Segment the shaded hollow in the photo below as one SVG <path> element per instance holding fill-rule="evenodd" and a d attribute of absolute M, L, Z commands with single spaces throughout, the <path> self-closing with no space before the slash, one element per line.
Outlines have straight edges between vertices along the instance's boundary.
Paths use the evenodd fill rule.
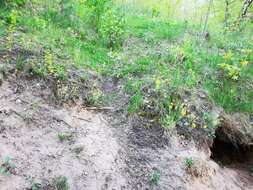
<path fill-rule="evenodd" d="M 238 165 L 244 164 L 248 165 L 249 164 L 253 164 L 253 148 L 252 146 L 242 145 L 236 142 L 232 142 L 230 138 L 228 137 L 226 133 L 223 132 L 222 128 L 218 128 L 216 131 L 215 136 L 212 147 L 211 148 L 211 158 L 218 163 L 226 166 L 233 165 Z"/>

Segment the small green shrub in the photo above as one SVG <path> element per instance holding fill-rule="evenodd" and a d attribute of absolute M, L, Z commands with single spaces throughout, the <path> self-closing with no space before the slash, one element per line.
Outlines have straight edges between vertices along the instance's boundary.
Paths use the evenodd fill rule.
<path fill-rule="evenodd" d="M 62 133 L 58 133 L 58 135 L 57 136 L 60 142 L 69 141 L 73 140 L 73 135 L 72 134 Z"/>
<path fill-rule="evenodd" d="M 110 48 L 113 48 L 118 46 L 122 44 L 125 31 L 125 22 L 122 16 L 114 10 L 110 9 L 103 14 L 100 21 L 99 32 L 99 33 L 102 38 Z"/>
<path fill-rule="evenodd" d="M 26 179 L 30 184 L 31 187 L 28 189 L 33 190 L 41 190 L 42 188 L 42 184 L 35 179 L 35 178 L 31 176 L 27 176 Z"/>
<path fill-rule="evenodd" d="M 143 104 L 143 96 L 141 91 L 137 91 L 130 99 L 130 102 L 128 108 L 128 112 L 131 113 L 138 112 Z"/>
<path fill-rule="evenodd" d="M 69 190 L 69 187 L 67 177 L 63 176 L 59 176 L 60 177 L 56 177 L 54 180 L 54 183 L 53 183 L 56 189 L 57 190 Z"/>
<path fill-rule="evenodd" d="M 107 5 L 112 1 L 110 0 L 86 0 L 85 2 L 86 6 L 90 9 L 91 13 L 91 19 L 93 23 L 92 23 L 95 28 L 95 30 L 98 30 L 101 17 L 104 13 L 106 8 L 107 8 Z"/>
<path fill-rule="evenodd" d="M 193 158 L 191 157 L 187 157 L 184 162 L 187 169 L 191 168 L 193 166 L 194 162 Z"/>
<path fill-rule="evenodd" d="M 154 171 L 151 176 L 150 179 L 150 183 L 151 187 L 157 186 L 159 182 L 160 178 L 160 174 L 156 171 Z"/>
<path fill-rule="evenodd" d="M 40 183 L 34 182 L 33 182 L 31 186 L 31 190 L 41 190 L 42 185 Z"/>
<path fill-rule="evenodd" d="M 160 13 L 159 14 L 159 9 L 157 7 L 153 7 L 152 10 L 152 17 L 158 17 Z"/>
<path fill-rule="evenodd" d="M 84 149 L 84 147 L 82 146 L 78 146 L 74 148 L 73 147 L 73 152 L 78 156 Z"/>
<path fill-rule="evenodd" d="M 238 48 L 235 50 L 230 50 L 225 53 L 224 54 L 221 60 L 215 62 L 215 66 L 214 70 L 215 74 L 209 77 L 211 78 L 206 81 L 205 86 L 214 100 L 227 111 L 231 112 L 238 111 L 248 112 L 252 112 L 253 108 L 252 99 L 253 95 L 252 90 L 252 70 L 253 66 L 252 63 L 253 59 L 252 54 L 252 50 L 244 48 Z"/>
<path fill-rule="evenodd" d="M 22 6 L 26 4 L 27 0 L 0 0 L 0 5 L 11 6 Z"/>
<path fill-rule="evenodd" d="M 103 93 L 99 86 L 95 83 L 95 85 L 94 83 L 91 89 L 87 100 L 89 104 L 93 105 L 97 105 L 97 106 L 101 105 L 103 98 Z"/>
<path fill-rule="evenodd" d="M 23 56 L 21 55 L 20 55 L 17 57 L 16 66 L 17 71 L 23 71 L 25 67 L 25 61 Z"/>
<path fill-rule="evenodd" d="M 37 76 L 44 78 L 45 77 L 52 77 L 56 79 L 63 80 L 65 80 L 67 77 L 66 65 L 59 63 L 56 57 L 55 53 L 54 53 L 50 51 L 45 51 L 43 59 L 38 60 L 36 59 L 30 59 L 27 65 L 28 69 L 29 67 L 29 74 Z M 16 66 L 18 70 L 22 70 L 24 68 L 25 64 L 23 61 L 22 56 L 20 57 L 17 63 L 18 65 Z"/>
<path fill-rule="evenodd" d="M 8 26 L 6 32 L 6 47 L 8 50 L 12 50 L 12 49 L 14 45 L 14 33 L 16 29 L 17 22 L 18 12 L 17 10 L 12 10 L 8 16 L 7 20 Z"/>
<path fill-rule="evenodd" d="M 7 175 L 11 175 L 12 174 L 15 172 L 14 170 L 16 167 L 14 163 L 13 163 L 11 158 L 9 157 L 5 157 L 7 158 L 4 158 L 2 165 L 0 167 L 0 173 Z"/>
<path fill-rule="evenodd" d="M 161 117 L 161 121 L 160 121 L 162 125 L 165 129 L 170 129 L 176 126 L 176 125 L 182 118 L 187 117 L 188 111 L 185 105 L 180 102 L 182 101 L 175 99 L 173 100 L 175 101 L 169 101 L 165 107 L 163 108 L 165 113 L 163 117 Z"/>

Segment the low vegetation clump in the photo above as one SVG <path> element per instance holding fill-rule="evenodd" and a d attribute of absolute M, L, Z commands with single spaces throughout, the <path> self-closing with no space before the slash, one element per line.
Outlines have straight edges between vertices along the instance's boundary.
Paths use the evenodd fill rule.
<path fill-rule="evenodd" d="M 193 158 L 189 157 L 188 156 L 185 160 L 185 165 L 187 169 L 189 169 L 193 166 L 194 162 Z"/>
<path fill-rule="evenodd" d="M 15 170 L 16 166 L 15 165 L 10 157 L 5 157 L 2 164 L 0 166 L 0 173 L 1 173 L 8 176 L 16 173 Z"/>
<path fill-rule="evenodd" d="M 66 96 L 61 94 L 66 88 L 66 93 L 78 94 L 76 88 L 59 87 L 61 83 L 69 79 L 69 68 L 84 69 L 83 77 L 86 81 L 89 71 L 98 76 L 120 79 L 125 95 L 128 99 L 126 109 L 130 115 L 137 113 L 141 118 L 148 118 L 149 123 L 158 123 L 168 129 L 175 127 L 181 121 L 187 118 L 192 128 L 207 128 L 207 123 L 196 122 L 198 115 L 192 116 L 184 97 L 187 92 L 202 89 L 206 91 L 209 97 L 226 111 L 232 113 L 236 112 L 251 113 L 253 109 L 252 98 L 253 43 L 250 39 L 250 31 L 253 24 L 246 19 L 241 21 L 232 16 L 235 13 L 231 11 L 231 17 L 225 20 L 226 27 L 221 27 L 221 17 L 214 18 L 204 25 L 204 33 L 201 29 L 202 25 L 197 25 L 192 22 L 173 21 L 169 18 L 164 18 L 163 8 L 152 7 L 142 14 L 126 11 L 130 5 L 108 0 L 88 1 L 31 1 L 6 1 L 1 8 L 1 30 L 0 34 L 5 43 L 2 43 L 1 51 L 17 52 L 16 67 L 18 72 L 26 71 L 29 75 L 51 79 L 53 84 L 54 94 L 64 100 Z M 101 85 L 96 81 L 88 87 L 90 92 L 86 100 L 90 104 L 101 105 L 106 104 L 103 99 L 104 93 Z M 7 52 L 5 62 L 11 63 L 13 58 Z M 215 31 L 212 22 L 219 26 Z"/>
<path fill-rule="evenodd" d="M 69 190 L 69 187 L 67 178 L 64 176 L 60 176 L 55 178 L 53 183 L 55 188 L 57 189 L 55 190 Z"/>
<path fill-rule="evenodd" d="M 57 137 L 58 135 L 58 140 L 61 142 L 68 141 L 72 141 L 73 139 L 73 135 L 68 133 L 58 133 Z"/>
<path fill-rule="evenodd" d="M 157 186 L 160 180 L 160 174 L 156 171 L 153 173 L 152 174 L 150 178 L 150 181 L 151 187 Z"/>

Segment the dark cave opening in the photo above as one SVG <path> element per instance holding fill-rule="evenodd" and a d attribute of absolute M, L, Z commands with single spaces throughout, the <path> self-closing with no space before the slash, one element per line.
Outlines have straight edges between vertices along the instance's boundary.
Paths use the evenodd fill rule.
<path fill-rule="evenodd" d="M 211 159 L 212 159 L 217 163 L 223 166 L 233 166 L 244 167 L 244 166 L 248 167 L 252 167 L 253 165 L 253 146 L 249 146 L 241 145 L 235 142 L 230 142 L 232 141 L 228 138 L 226 134 L 222 132 L 222 130 L 217 129 L 215 134 L 216 136 L 213 142 L 213 144 L 211 148 Z"/>

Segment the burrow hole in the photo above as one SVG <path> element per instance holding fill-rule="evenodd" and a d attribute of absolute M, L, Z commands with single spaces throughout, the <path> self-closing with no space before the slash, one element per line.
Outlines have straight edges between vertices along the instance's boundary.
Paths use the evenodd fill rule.
<path fill-rule="evenodd" d="M 231 142 L 227 136 L 222 130 L 218 128 L 215 133 L 215 138 L 213 144 L 211 148 L 211 159 L 212 159 L 217 163 L 223 166 L 240 167 L 246 168 L 244 167 L 246 167 L 250 169 L 252 168 L 253 170 L 253 146 L 244 146 L 239 144 L 235 142 Z"/>

